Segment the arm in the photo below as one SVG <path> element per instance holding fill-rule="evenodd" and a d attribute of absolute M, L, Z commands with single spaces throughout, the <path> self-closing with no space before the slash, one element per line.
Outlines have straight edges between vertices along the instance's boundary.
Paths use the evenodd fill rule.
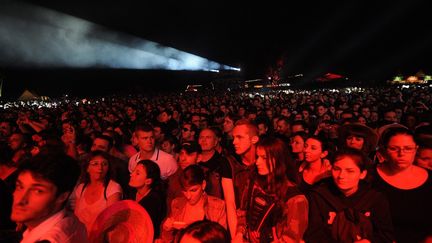
<path fill-rule="evenodd" d="M 122 198 L 122 194 L 123 194 L 121 186 L 119 184 L 115 183 L 112 181 L 110 181 L 108 185 L 106 193 L 107 193 L 107 207 L 108 207 L 114 203 L 121 200 Z"/>
<path fill-rule="evenodd" d="M 122 193 L 121 192 L 117 192 L 107 198 L 107 207 L 111 206 L 114 203 L 121 200 L 122 196 Z"/>
<path fill-rule="evenodd" d="M 236 205 L 235 202 L 235 196 L 233 183 L 232 179 L 226 178 L 222 178 L 222 184 L 223 192 L 225 200 L 227 216 L 227 218 L 230 234 L 233 239 L 236 233 L 237 223 Z"/>
<path fill-rule="evenodd" d="M 298 195 L 291 198 L 285 203 L 285 207 L 283 209 L 283 221 L 278 226 L 279 230 L 279 238 L 284 242 L 300 242 L 303 238 L 304 233 L 308 225 L 308 217 L 309 205 L 307 200 L 304 195 Z"/>

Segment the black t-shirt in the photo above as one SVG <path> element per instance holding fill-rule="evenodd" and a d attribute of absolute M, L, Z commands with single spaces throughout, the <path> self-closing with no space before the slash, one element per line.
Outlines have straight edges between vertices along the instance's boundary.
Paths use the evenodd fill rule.
<path fill-rule="evenodd" d="M 217 152 L 215 152 L 213 156 L 206 162 L 198 162 L 199 165 L 205 167 L 210 171 L 219 173 L 221 177 L 226 178 L 232 179 L 232 172 L 231 167 L 227 159 L 223 156 Z"/>
<path fill-rule="evenodd" d="M 161 195 L 153 190 L 152 191 L 139 201 L 139 204 L 145 208 L 149 215 L 152 221 L 154 229 L 154 238 L 156 239 L 160 234 L 160 227 L 163 219 L 165 218 L 166 214 L 166 205 L 165 201 Z"/>
<path fill-rule="evenodd" d="M 375 170 L 373 184 L 373 188 L 383 192 L 387 197 L 389 202 L 393 225 L 395 232 L 395 237 L 397 242 L 419 242 L 425 238 L 428 234 L 432 234 L 432 226 L 431 222 L 432 214 L 432 172 L 428 170 L 428 177 L 427 181 L 417 188 L 408 190 L 399 189 L 389 184 L 383 180 Z"/>

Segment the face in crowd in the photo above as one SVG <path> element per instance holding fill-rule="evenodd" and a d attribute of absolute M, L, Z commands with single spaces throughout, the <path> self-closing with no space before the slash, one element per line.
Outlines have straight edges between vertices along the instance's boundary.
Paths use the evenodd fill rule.
<path fill-rule="evenodd" d="M 298 153 L 302 153 L 304 150 L 305 145 L 305 141 L 303 139 L 300 135 L 295 135 L 295 136 L 291 138 L 291 144 L 292 152 L 297 154 Z"/>
<path fill-rule="evenodd" d="M 233 143 L 235 150 L 236 154 L 241 155 L 242 155 L 248 152 L 252 146 L 258 142 L 258 138 L 255 134 L 255 136 L 251 135 L 249 129 L 247 125 L 238 125 L 234 127 L 233 132 L 233 136 L 234 138 Z"/>
<path fill-rule="evenodd" d="M 352 156 L 345 155 L 340 157 L 336 158 L 332 168 L 332 176 L 334 181 L 336 185 L 343 194 L 347 196 L 351 195 L 357 191 L 360 180 L 366 178 L 367 171 L 360 168 Z"/>
<path fill-rule="evenodd" d="M 305 155 L 305 161 L 309 162 L 310 163 L 318 161 L 326 157 L 327 155 L 327 151 L 324 151 L 322 145 L 321 141 L 318 140 L 314 138 L 308 138 L 305 143 L 304 153 Z"/>
<path fill-rule="evenodd" d="M 403 170 L 410 167 L 414 162 L 417 149 L 418 148 L 412 136 L 407 134 L 396 134 L 390 138 L 386 146 L 386 158 L 389 163 L 393 167 L 398 170 Z"/>
<path fill-rule="evenodd" d="M 32 228 L 38 225 L 52 215 L 52 214 L 60 209 L 67 198 L 69 193 L 67 192 L 57 195 L 57 187 L 49 181 L 39 177 L 35 177 L 30 171 L 25 171 L 20 173 L 16 182 L 16 188 L 13 194 L 14 199 L 13 202 L 11 218 L 14 222 L 25 224 L 27 227 Z"/>
<path fill-rule="evenodd" d="M 154 132 L 152 131 L 147 131 L 149 132 L 139 130 L 135 132 L 135 135 L 137 139 L 137 144 L 140 150 L 148 152 L 154 151 L 155 145 L 155 141 Z"/>

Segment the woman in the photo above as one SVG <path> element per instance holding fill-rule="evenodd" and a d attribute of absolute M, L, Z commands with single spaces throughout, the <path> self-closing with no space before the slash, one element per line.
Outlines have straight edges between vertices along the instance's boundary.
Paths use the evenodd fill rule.
<path fill-rule="evenodd" d="M 311 136 L 305 141 L 304 156 L 304 162 L 300 166 L 298 172 L 297 178 L 297 182 L 301 190 L 306 191 L 312 188 L 312 186 L 321 180 L 330 176 L 331 174 L 331 166 L 329 161 L 327 158 L 330 152 L 334 151 L 329 151 L 328 144 L 322 137 L 316 136 Z"/>
<path fill-rule="evenodd" d="M 411 131 L 402 127 L 393 127 L 386 130 L 381 137 L 380 152 L 384 157 L 384 162 L 378 165 L 376 168 L 373 186 L 386 194 L 389 200 L 391 213 L 397 242 L 419 242 L 425 239 L 428 234 L 431 234 L 431 227 L 430 220 L 432 217 L 432 212 L 431 207 L 432 203 L 432 199 L 430 195 L 432 186 L 431 172 L 414 164 L 416 153 L 418 147 Z"/>
<path fill-rule="evenodd" d="M 294 133 L 291 137 L 291 141 L 290 145 L 291 147 L 291 151 L 293 155 L 294 159 L 296 165 L 298 165 L 297 168 L 304 160 L 304 154 L 305 142 L 307 138 L 307 133 L 306 133 L 302 131 Z"/>
<path fill-rule="evenodd" d="M 227 230 L 225 229 L 219 224 L 215 222 L 202 220 L 204 221 L 198 221 L 191 224 L 183 230 L 180 234 L 178 238 L 175 242 L 180 243 L 202 242 L 205 243 L 224 243 L 229 242 L 229 236 Z"/>
<path fill-rule="evenodd" d="M 387 199 L 383 194 L 370 188 L 363 180 L 366 176 L 367 172 L 366 168 L 365 157 L 360 151 L 352 149 L 340 151 L 336 154 L 331 173 L 333 178 L 327 179 L 321 184 L 310 192 L 309 200 L 310 204 L 309 225 L 305 235 L 306 242 L 393 242 L 393 233 L 390 213 Z M 347 228 L 352 225 L 349 220 L 347 210 L 354 215 L 358 222 L 359 227 Z M 342 223 L 346 228 L 343 230 L 339 227 Z M 362 229 L 355 232 L 354 229 Z"/>
<path fill-rule="evenodd" d="M 338 132 L 339 134 L 339 145 L 341 149 L 348 148 L 352 148 L 363 152 L 367 156 L 371 155 L 372 158 L 374 156 L 370 154 L 375 151 L 377 144 L 378 136 L 372 129 L 365 125 L 358 123 L 352 123 L 341 126 Z"/>
<path fill-rule="evenodd" d="M 100 212 L 122 198 L 122 190 L 120 185 L 111 179 L 109 155 L 107 153 L 100 151 L 95 151 L 90 154 L 90 159 L 85 162 L 83 166 L 82 181 L 75 189 L 74 194 L 76 199 L 74 212 L 81 222 L 85 224 L 88 233 L 90 233 L 93 223 Z"/>
<path fill-rule="evenodd" d="M 282 140 L 272 137 L 268 137 L 261 140 L 257 146 L 257 158 L 256 163 L 257 169 L 257 173 L 250 181 L 245 194 L 248 199 L 246 205 L 242 206 L 240 209 L 245 211 L 245 220 L 239 220 L 239 224 L 240 232 L 243 233 L 243 238 L 252 242 L 300 242 L 307 227 L 308 215 L 308 202 L 305 196 L 299 191 L 294 183 L 288 180 L 286 173 L 286 167 L 293 166 L 288 155 L 288 148 Z"/>
<path fill-rule="evenodd" d="M 137 165 L 131 174 L 129 185 L 136 189 L 135 200 L 143 207 L 144 207 L 149 214 L 152 220 L 154 229 L 154 238 L 158 238 L 160 234 L 160 226 L 163 219 L 165 217 L 166 211 L 164 196 L 161 188 L 162 188 L 160 176 L 160 169 L 158 165 L 154 162 L 150 160 L 143 160 L 139 161 Z"/>
<path fill-rule="evenodd" d="M 163 229 L 162 238 L 163 242 L 172 242 L 174 235 L 181 229 L 196 221 L 207 220 L 213 221 L 220 224 L 225 228 L 227 227 L 226 210 L 224 201 L 218 198 L 206 194 L 205 192 L 206 182 L 204 173 L 200 166 L 196 165 L 191 165 L 184 169 L 182 176 L 180 178 L 180 183 L 182 187 L 183 196 L 175 198 L 171 203 L 170 214 L 163 224 Z"/>

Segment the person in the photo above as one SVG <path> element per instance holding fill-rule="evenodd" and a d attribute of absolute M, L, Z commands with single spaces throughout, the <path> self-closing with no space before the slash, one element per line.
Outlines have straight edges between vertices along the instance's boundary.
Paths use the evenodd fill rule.
<path fill-rule="evenodd" d="M 165 242 L 171 242 L 174 236 L 179 230 L 196 221 L 204 220 L 208 220 L 216 222 L 223 226 L 225 229 L 227 226 L 226 209 L 224 201 L 218 198 L 206 194 L 205 191 L 206 184 L 204 172 L 199 165 L 190 165 L 184 170 L 182 175 L 180 178 L 180 183 L 182 187 L 183 196 L 174 199 L 171 204 L 170 215 L 164 220 L 163 227 L 162 240 Z"/>
<path fill-rule="evenodd" d="M 415 164 L 423 168 L 430 170 L 432 170 L 432 143 L 431 145 L 425 146 L 420 146 L 417 151 L 416 159 L 415 160 Z"/>
<path fill-rule="evenodd" d="M 237 214 L 236 210 L 246 203 L 241 196 L 245 189 L 250 176 L 252 176 L 256 168 L 255 164 L 256 160 L 256 145 L 259 140 L 258 129 L 253 123 L 246 119 L 242 119 L 237 121 L 233 130 L 233 143 L 236 155 L 240 156 L 240 160 L 234 159 L 230 156 L 228 160 L 231 166 L 232 173 L 230 177 L 222 178 L 222 184 L 225 202 L 226 202 L 228 222 L 230 234 L 232 238 L 242 238 L 241 232 L 237 232 Z"/>
<path fill-rule="evenodd" d="M 173 175 L 168 178 L 167 199 L 167 206 L 169 211 L 172 200 L 182 195 L 182 189 L 179 183 L 180 178 L 182 175 L 184 169 L 193 164 L 197 164 L 198 160 L 198 156 L 201 151 L 200 145 L 197 142 L 194 141 L 190 142 L 185 142 L 181 145 L 179 155 L 178 163 L 179 167 L 177 171 Z"/>
<path fill-rule="evenodd" d="M 331 165 L 328 159 L 326 159 L 329 154 L 330 149 L 324 138 L 317 136 L 313 135 L 308 138 L 305 142 L 304 155 L 304 161 L 299 167 L 297 178 L 297 182 L 302 191 L 306 191 L 312 188 L 313 185 L 317 183 L 321 180 L 330 176 Z"/>
<path fill-rule="evenodd" d="M 333 166 L 331 172 L 332 176 L 315 188 L 309 194 L 310 209 L 309 214 L 309 225 L 305 235 L 305 242 L 394 242 L 393 231 L 390 213 L 389 205 L 385 195 L 371 188 L 363 181 L 367 173 L 366 167 L 367 167 L 365 155 L 359 151 L 354 149 L 350 148 L 338 151 L 333 162 Z M 368 231 L 352 232 L 352 229 L 345 228 L 345 233 L 337 228 L 342 224 L 338 215 L 342 212 L 346 214 L 345 209 L 355 210 L 353 213 L 358 221 L 361 217 L 355 213 L 364 214 L 368 219 L 366 221 L 371 223 L 372 227 Z M 346 232 L 349 238 L 344 238 Z M 368 225 L 360 222 L 359 225 Z"/>
<path fill-rule="evenodd" d="M 82 182 L 74 189 L 75 203 L 71 203 L 76 215 L 85 225 L 89 233 L 93 224 L 98 214 L 113 203 L 122 199 L 123 192 L 121 187 L 118 183 L 111 179 L 111 166 L 108 154 L 98 150 L 91 153 L 88 160 L 87 159 L 83 165 Z"/>
<path fill-rule="evenodd" d="M 432 186 L 432 172 L 418 166 L 414 164 L 416 152 L 418 147 L 413 134 L 409 129 L 402 127 L 389 127 L 382 135 L 380 146 L 380 153 L 384 156 L 384 161 L 377 165 L 374 176 L 373 187 L 385 193 L 389 200 L 392 220 L 395 231 L 395 237 L 397 242 L 420 242 L 432 233 L 430 221 L 432 217 L 432 211 L 430 205 L 432 205 L 432 198 L 430 194 Z"/>
<path fill-rule="evenodd" d="M 378 135 L 369 127 L 365 125 L 358 123 L 349 123 L 351 124 L 346 124 L 340 127 L 338 132 L 339 134 L 339 144 L 342 149 L 347 147 L 359 150 L 363 152 L 367 156 L 371 155 L 371 153 L 375 151 L 377 145 L 378 139 Z"/>
<path fill-rule="evenodd" d="M 247 188 L 242 195 L 247 198 L 246 206 L 239 209 L 245 213 L 245 217 L 239 219 L 238 227 L 244 239 L 253 242 L 300 242 L 307 227 L 308 217 L 308 202 L 305 196 L 299 191 L 294 182 L 288 180 L 286 173 L 287 167 L 294 166 L 290 160 L 288 147 L 280 138 L 268 137 L 258 141 L 256 152 L 257 158 L 256 162 L 257 172 L 249 181 Z"/>
<path fill-rule="evenodd" d="M 206 128 L 201 131 L 199 135 L 198 142 L 201 148 L 201 151 L 198 157 L 198 163 L 205 172 L 206 182 L 206 193 L 209 195 L 224 199 L 223 194 L 221 178 L 231 178 L 231 168 L 228 161 L 219 153 L 216 149 L 219 143 L 218 138 L 216 134 L 215 128 Z"/>
<path fill-rule="evenodd" d="M 149 159 L 155 162 L 159 165 L 161 173 L 161 178 L 164 180 L 176 172 L 178 166 L 173 156 L 157 148 L 155 144 L 154 129 L 149 125 L 137 125 L 136 127 L 135 134 L 136 140 L 139 148 L 139 152 L 132 156 L 129 160 L 129 172 L 132 172 L 139 161 Z"/>
<path fill-rule="evenodd" d="M 290 140 L 291 140 L 290 146 L 291 148 L 291 154 L 293 155 L 295 167 L 297 172 L 300 166 L 304 161 L 304 155 L 305 141 L 306 141 L 308 137 L 307 133 L 301 131 L 293 134 Z"/>
<path fill-rule="evenodd" d="M 134 199 L 148 212 L 153 223 L 154 233 L 155 239 L 159 237 L 160 233 L 160 229 L 161 223 L 164 218 L 166 214 L 166 210 L 164 193 L 162 190 L 160 175 L 160 170 L 157 164 L 150 160 L 141 160 L 137 165 L 134 170 L 131 174 L 129 185 L 137 190 Z"/>
<path fill-rule="evenodd" d="M 183 230 L 181 232 L 177 238 L 176 243 L 224 243 L 229 242 L 229 235 L 227 231 L 219 224 L 215 222 L 204 220 L 200 221 L 196 221 L 188 226 Z"/>
<path fill-rule="evenodd" d="M 15 223 L 24 225 L 26 229 L 23 234 L 22 243 L 44 242 L 61 243 L 88 242 L 86 228 L 73 213 L 68 212 L 65 208 L 68 198 L 72 191 L 79 177 L 80 171 L 77 161 L 62 153 L 42 153 L 24 162 L 20 168 L 13 197 L 13 202 L 11 218 Z"/>

